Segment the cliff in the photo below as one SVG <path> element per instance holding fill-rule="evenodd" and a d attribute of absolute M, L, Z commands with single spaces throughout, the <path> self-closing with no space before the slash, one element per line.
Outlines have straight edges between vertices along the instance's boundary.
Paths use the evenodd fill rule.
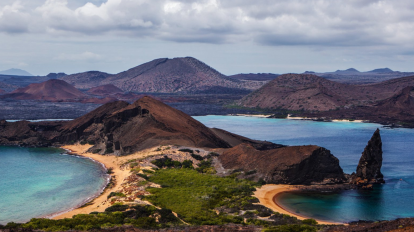
<path fill-rule="evenodd" d="M 382 143 L 379 129 L 377 129 L 369 141 L 363 152 L 358 164 L 357 168 L 356 173 L 352 175 L 351 183 L 356 185 L 362 188 L 372 188 L 372 184 L 381 183 L 385 183 L 383 179 L 383 174 L 381 173 L 382 161 L 383 160 L 382 155 L 383 154 L 382 149 Z"/>
<path fill-rule="evenodd" d="M 342 169 L 339 165 L 339 160 L 331 154 L 329 150 L 321 147 L 311 145 L 307 146 L 294 146 L 260 151 L 248 144 L 241 144 L 226 151 L 218 158 L 222 165 L 226 169 L 242 170 L 246 173 L 254 173 L 248 177 L 256 180 L 263 179 L 266 183 L 279 184 L 333 184 L 347 182 Z"/>

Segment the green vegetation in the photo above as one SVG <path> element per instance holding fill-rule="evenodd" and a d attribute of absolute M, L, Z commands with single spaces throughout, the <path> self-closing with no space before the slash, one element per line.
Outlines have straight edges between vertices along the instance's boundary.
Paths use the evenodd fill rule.
<path fill-rule="evenodd" d="M 166 156 L 162 157 L 164 158 L 157 159 L 150 162 L 160 168 L 173 168 L 171 167 L 178 168 L 182 168 L 180 167 L 187 168 L 192 168 L 192 161 L 188 160 L 183 161 L 183 163 L 182 163 L 178 161 L 174 161 L 170 158 Z"/>
<path fill-rule="evenodd" d="M 155 172 L 147 169 L 142 169 L 143 172 L 148 174 L 152 174 Z"/>
<path fill-rule="evenodd" d="M 202 156 L 195 154 L 191 154 L 191 156 L 195 159 L 200 161 L 204 159 Z"/>
<path fill-rule="evenodd" d="M 71 219 L 65 219 L 55 220 L 39 218 L 37 219 L 32 219 L 27 223 L 23 224 L 9 223 L 4 228 L 14 229 L 19 228 L 36 230 L 53 231 L 78 230 L 85 231 L 95 229 L 109 228 L 117 226 L 128 225 L 132 225 L 139 228 L 150 229 L 166 228 L 172 226 L 180 225 L 182 223 L 172 214 L 171 210 L 165 209 L 157 209 L 152 206 L 144 206 L 138 205 L 130 207 L 126 205 L 115 205 L 106 209 L 106 213 L 100 213 L 94 212 L 90 214 L 81 214 L 73 216 Z M 158 217 L 158 222 L 154 219 Z M 120 211 L 126 211 L 124 212 L 118 212 Z"/>
<path fill-rule="evenodd" d="M 115 196 L 123 197 L 127 197 L 126 196 L 124 193 L 120 192 L 112 192 L 108 195 L 107 199 L 108 197 L 108 199 Z"/>
<path fill-rule="evenodd" d="M 210 165 L 212 165 L 212 161 L 210 160 L 205 160 L 201 161 L 198 165 L 199 166 L 196 170 L 201 173 L 215 174 L 216 172 L 216 170 Z"/>
<path fill-rule="evenodd" d="M 242 218 L 238 216 L 225 215 L 224 213 L 217 214 L 215 208 L 223 206 L 233 207 L 247 205 L 253 198 L 251 196 L 256 186 L 254 182 L 229 178 L 224 178 L 211 175 L 206 175 L 190 169 L 163 169 L 158 171 L 149 178 L 150 181 L 161 185 L 164 188 L 147 188 L 153 194 L 145 198 L 156 205 L 164 208 L 168 208 L 179 214 L 184 221 L 195 225 L 235 223 L 239 224 L 243 222 Z"/>

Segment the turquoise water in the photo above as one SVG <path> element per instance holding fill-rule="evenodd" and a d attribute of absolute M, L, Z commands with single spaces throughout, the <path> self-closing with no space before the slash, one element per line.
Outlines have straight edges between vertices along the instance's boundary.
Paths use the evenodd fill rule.
<path fill-rule="evenodd" d="M 40 217 L 66 211 L 82 204 L 89 198 L 99 193 L 106 184 L 107 180 L 104 168 L 100 164 L 88 159 L 63 154 L 64 150 L 53 148 L 33 148 L 11 147 L 0 146 L 0 224 L 5 224 L 10 221 L 19 222 L 24 222 L 29 220 L 34 217 Z"/>
<path fill-rule="evenodd" d="M 386 184 L 377 186 L 373 191 L 363 191 L 353 190 L 334 193 L 291 193 L 282 195 L 280 203 L 291 211 L 322 220 L 346 222 L 361 220 L 389 220 L 404 217 L 414 217 L 414 130 L 401 128 L 391 129 L 377 124 L 350 122 L 318 122 L 302 120 L 272 119 L 249 117 L 227 116 L 199 116 L 195 118 L 207 126 L 221 128 L 250 138 L 270 141 L 287 145 L 304 145 L 313 144 L 325 147 L 340 160 L 340 164 L 346 173 L 355 172 L 361 154 L 376 128 L 380 128 L 383 145 L 383 163 L 382 172 L 385 178 Z"/>

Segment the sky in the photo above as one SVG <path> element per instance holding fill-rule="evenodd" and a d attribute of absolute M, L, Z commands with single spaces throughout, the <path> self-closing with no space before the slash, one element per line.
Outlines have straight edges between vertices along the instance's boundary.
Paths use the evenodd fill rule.
<path fill-rule="evenodd" d="M 259 0 L 202 0 L 198 1 L 184 0 L 0 0 L 0 70 L 15 68 L 23 69 L 35 75 L 45 75 L 51 72 L 63 72 L 70 74 L 93 70 L 111 73 L 117 73 L 158 58 L 169 58 L 190 56 L 200 60 L 226 75 L 241 73 L 300 73 L 306 71 L 324 72 L 354 68 L 363 71 L 386 67 L 400 71 L 414 71 L 414 1 L 410 0 Z"/>

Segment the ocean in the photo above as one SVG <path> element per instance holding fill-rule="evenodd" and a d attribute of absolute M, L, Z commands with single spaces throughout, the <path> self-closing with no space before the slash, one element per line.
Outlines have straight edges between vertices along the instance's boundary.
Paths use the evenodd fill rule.
<path fill-rule="evenodd" d="M 31 148 L 0 146 L 0 224 L 4 225 L 12 221 L 18 223 L 27 221 L 34 217 L 42 217 L 69 210 L 85 203 L 85 201 L 100 193 L 107 182 L 107 178 L 106 171 L 102 165 L 91 160 L 70 155 L 66 155 L 64 150 L 55 148 Z"/>
<path fill-rule="evenodd" d="M 405 217 L 414 217 L 414 130 L 403 128 L 388 128 L 378 124 L 353 122 L 319 122 L 304 120 L 278 119 L 272 119 L 253 117 L 227 116 L 197 116 L 196 119 L 209 127 L 219 128 L 254 139 L 264 140 L 287 145 L 306 145 L 313 144 L 327 148 L 340 160 L 340 164 L 344 171 L 349 174 L 355 171 L 361 155 L 367 143 L 376 129 L 380 129 L 383 145 L 383 162 L 382 171 L 386 183 L 375 187 L 373 191 L 352 190 L 339 192 L 309 193 L 286 193 L 281 196 L 279 203 L 290 211 L 309 217 L 322 220 L 341 222 L 348 222 L 362 220 L 376 221 L 381 220 L 390 220 Z"/>
<path fill-rule="evenodd" d="M 401 128 L 390 129 L 378 124 L 351 122 L 318 122 L 302 120 L 274 119 L 234 116 L 198 116 L 194 118 L 208 126 L 219 128 L 254 139 L 265 140 L 287 145 L 306 145 L 313 144 L 325 147 L 340 160 L 340 164 L 346 173 L 351 173 L 355 171 L 361 154 L 376 128 L 380 128 L 383 144 L 383 165 L 382 172 L 385 178 L 386 184 L 376 186 L 373 191 L 364 191 L 352 190 L 339 192 L 309 193 L 286 193 L 281 196 L 281 205 L 293 212 L 316 219 L 343 222 L 362 220 L 388 220 L 404 217 L 414 217 L 414 158 L 414 130 Z M 84 203 L 86 199 L 98 194 L 106 183 L 105 171 L 101 165 L 88 159 L 63 154 L 63 150 L 54 148 L 0 147 L 0 225 L 11 221 L 18 222 L 24 222 L 33 217 L 47 216 L 55 213 L 69 210 Z"/>

